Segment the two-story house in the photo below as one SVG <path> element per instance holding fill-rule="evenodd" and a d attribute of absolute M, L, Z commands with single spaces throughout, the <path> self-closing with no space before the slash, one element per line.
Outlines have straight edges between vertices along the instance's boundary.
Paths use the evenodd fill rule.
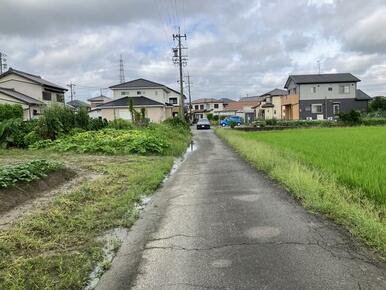
<path fill-rule="evenodd" d="M 220 99 L 210 98 L 203 98 L 192 101 L 192 113 L 195 120 L 201 119 L 202 118 L 207 117 L 208 114 L 218 115 L 224 108 L 224 100 Z"/>
<path fill-rule="evenodd" d="M 10 68 L 8 71 L 0 75 L 0 103 L 19 104 L 24 108 L 24 119 L 27 120 L 31 119 L 39 115 L 44 107 L 50 104 L 57 103 L 64 104 L 64 94 L 67 89 L 48 81 L 37 75 L 31 74 Z"/>
<path fill-rule="evenodd" d="M 362 91 L 357 89 L 357 83 L 361 81 L 356 77 L 349 73 L 337 73 L 335 74 L 299 75 L 290 75 L 284 87 L 288 90 L 288 95 L 282 97 L 283 114 L 283 118 L 288 119 L 300 120 L 323 119 L 334 119 L 341 112 L 348 112 L 352 110 L 358 110 L 366 113 L 368 109 L 368 103 L 371 98 Z"/>
<path fill-rule="evenodd" d="M 99 99 L 88 99 L 91 102 L 92 108 L 89 115 L 95 116 L 99 116 L 108 120 L 112 120 L 120 118 L 129 120 L 133 119 L 128 108 L 130 99 L 133 99 L 133 105 L 135 110 L 139 111 L 143 108 L 145 109 L 146 117 L 150 119 L 153 122 L 159 122 L 178 114 L 180 101 L 180 93 L 164 85 L 142 78 L 111 86 L 110 88 L 113 92 L 113 100 Z"/>
<path fill-rule="evenodd" d="M 287 95 L 287 91 L 285 90 L 279 89 L 275 89 L 270 91 L 260 96 L 259 97 L 259 104 L 255 107 L 256 113 L 256 117 L 260 119 L 282 119 L 282 107 L 281 103 L 282 97 Z"/>

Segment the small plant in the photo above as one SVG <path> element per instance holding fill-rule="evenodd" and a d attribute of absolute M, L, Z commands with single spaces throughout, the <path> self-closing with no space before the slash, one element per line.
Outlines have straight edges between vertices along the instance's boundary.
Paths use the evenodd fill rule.
<path fill-rule="evenodd" d="M 236 127 L 237 125 L 237 124 L 234 120 L 230 120 L 229 125 L 232 129 Z"/>
<path fill-rule="evenodd" d="M 269 119 L 267 120 L 266 121 L 266 125 L 271 126 L 276 126 L 278 123 L 277 119 Z"/>
<path fill-rule="evenodd" d="M 42 159 L 43 160 L 34 160 L 21 164 L 7 165 L 0 168 L 0 188 L 6 188 L 10 187 L 19 182 L 29 182 L 45 177 L 47 173 L 55 171 L 63 168 L 63 164 L 55 161 L 50 161 Z"/>
<path fill-rule="evenodd" d="M 343 112 L 339 113 L 339 120 L 345 124 L 356 125 L 358 125 L 362 123 L 362 117 L 360 112 L 355 110 L 351 110 L 350 112 L 346 113 Z"/>

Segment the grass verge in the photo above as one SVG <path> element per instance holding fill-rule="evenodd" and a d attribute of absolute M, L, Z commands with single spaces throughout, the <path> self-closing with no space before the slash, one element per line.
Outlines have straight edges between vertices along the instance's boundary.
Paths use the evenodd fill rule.
<path fill-rule="evenodd" d="M 312 211 L 322 213 L 348 229 L 352 234 L 380 252 L 383 257 L 385 257 L 386 249 L 386 223 L 384 217 L 385 212 L 384 207 L 378 207 L 372 202 L 367 199 L 360 197 L 365 195 L 358 189 L 348 188 L 342 184 L 332 175 L 327 174 L 303 162 L 294 154 L 289 151 L 278 149 L 271 145 L 248 137 L 249 133 L 232 130 L 222 129 L 217 129 L 216 133 L 229 144 L 243 157 L 247 160 L 255 167 L 268 173 L 268 175 L 277 180 L 299 199 L 305 207 Z"/>

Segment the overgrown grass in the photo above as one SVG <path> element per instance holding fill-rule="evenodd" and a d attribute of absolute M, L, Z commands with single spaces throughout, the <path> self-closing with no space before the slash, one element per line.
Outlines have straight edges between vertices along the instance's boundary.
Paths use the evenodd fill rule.
<path fill-rule="evenodd" d="M 173 161 L 173 157 L 158 157 L 120 156 L 113 159 L 105 157 L 99 161 L 94 155 L 81 159 L 67 155 L 61 158 L 76 160 L 88 168 L 104 175 L 93 182 L 88 182 L 81 185 L 69 194 L 59 196 L 50 206 L 22 219 L 9 229 L 0 231 L 0 289 L 82 289 L 87 282 L 88 276 L 97 262 L 102 261 L 102 244 L 95 239 L 106 230 L 117 227 L 130 227 L 136 217 L 135 203 L 143 196 L 151 193 L 158 187 L 164 176 L 171 168 Z"/>
<path fill-rule="evenodd" d="M 385 202 L 377 189 L 382 187 L 386 178 L 385 163 L 380 160 L 385 160 L 385 148 L 380 145 L 384 144 L 385 128 L 341 128 L 337 129 L 316 129 L 283 131 L 281 132 L 249 133 L 232 130 L 217 129 L 217 134 L 225 140 L 258 169 L 266 171 L 269 175 L 280 182 L 302 201 L 306 208 L 322 213 L 333 219 L 347 228 L 351 233 L 377 249 L 384 255 L 386 251 L 386 224 L 385 215 L 386 211 Z M 366 182 L 366 177 L 372 174 L 379 178 L 370 177 Z M 362 182 L 350 182 L 356 178 Z M 367 184 L 367 190 L 363 190 Z"/>
<path fill-rule="evenodd" d="M 103 236 L 106 230 L 118 227 L 130 227 L 137 217 L 138 211 L 135 205 L 144 196 L 152 193 L 159 185 L 172 166 L 175 157 L 184 152 L 191 137 L 189 130 L 178 127 L 174 129 L 167 125 L 150 126 L 147 130 L 163 130 L 164 137 L 168 142 L 169 146 L 162 152 L 163 156 L 115 155 L 105 155 L 77 154 L 69 152 L 59 152 L 55 150 L 0 150 L 0 164 L 43 158 L 60 161 L 69 166 L 75 166 L 81 169 L 96 172 L 102 175 L 95 180 L 82 183 L 66 194 L 59 194 L 55 200 L 47 206 L 24 217 L 7 230 L 0 230 L 0 289 L 83 289 L 88 281 L 89 275 L 97 263 L 103 263 L 103 245 L 97 238 Z"/>

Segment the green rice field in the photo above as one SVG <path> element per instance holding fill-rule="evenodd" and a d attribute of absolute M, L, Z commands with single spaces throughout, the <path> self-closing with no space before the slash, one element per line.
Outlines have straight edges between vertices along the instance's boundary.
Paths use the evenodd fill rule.
<path fill-rule="evenodd" d="M 270 144 L 276 148 L 284 150 L 298 158 L 303 162 L 320 170 L 324 173 L 331 175 L 337 179 L 337 181 L 353 189 L 357 188 L 364 192 L 367 198 L 381 204 L 386 204 L 386 127 L 353 127 L 351 128 L 328 128 L 312 129 L 292 130 L 269 132 L 258 132 L 246 134 L 246 138 Z"/>
<path fill-rule="evenodd" d="M 279 131 L 249 132 L 227 129 L 217 129 L 216 133 L 255 167 L 259 170 L 265 171 L 269 176 L 279 182 L 309 210 L 323 214 L 341 224 L 354 235 L 369 245 L 379 250 L 382 255 L 386 260 L 386 127 L 347 127 L 339 128 L 295 129 Z"/>

